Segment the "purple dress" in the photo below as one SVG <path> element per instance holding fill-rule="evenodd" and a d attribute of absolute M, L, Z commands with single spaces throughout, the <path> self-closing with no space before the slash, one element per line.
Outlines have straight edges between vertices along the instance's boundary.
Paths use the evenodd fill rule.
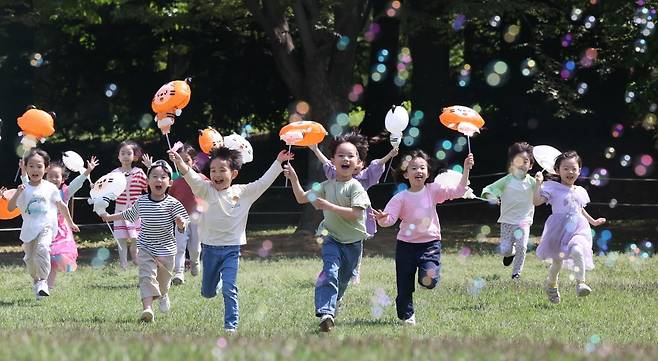
<path fill-rule="evenodd" d="M 378 159 L 371 161 L 370 165 L 357 174 L 353 178 L 360 182 L 364 189 L 367 190 L 372 186 L 379 183 L 379 180 L 385 169 L 385 164 L 380 163 Z M 366 211 L 366 231 L 371 238 L 377 231 L 376 223 L 373 216 L 371 215 L 372 211 L 372 207 L 369 207 Z M 336 179 L 336 168 L 330 163 L 323 164 L 323 169 L 328 180 Z"/>
<path fill-rule="evenodd" d="M 554 181 L 547 181 L 541 185 L 540 195 L 547 199 L 547 203 L 551 205 L 552 213 L 546 221 L 540 242 L 536 252 L 537 256 L 542 259 L 570 259 L 570 248 L 576 245 L 580 245 L 584 254 L 585 269 L 589 270 L 594 268 L 592 246 L 592 235 L 590 226 L 582 211 L 590 200 L 586 190 L 582 187 L 578 186 L 571 187 Z M 566 266 L 571 266 L 568 261 Z"/>

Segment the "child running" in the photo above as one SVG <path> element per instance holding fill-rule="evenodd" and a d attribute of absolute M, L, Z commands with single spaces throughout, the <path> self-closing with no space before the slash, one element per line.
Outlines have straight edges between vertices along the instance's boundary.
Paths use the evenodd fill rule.
<path fill-rule="evenodd" d="M 554 168 L 558 175 L 559 182 L 550 180 L 545 182 L 542 172 L 537 172 L 535 177 L 538 186 L 534 194 L 534 205 L 550 204 L 552 213 L 546 221 L 539 245 L 536 252 L 540 259 L 552 261 L 545 286 L 545 290 L 550 302 L 558 304 L 561 300 L 558 288 L 558 275 L 564 260 L 568 261 L 567 266 L 574 270 L 576 282 L 576 294 L 580 297 L 588 296 L 592 290 L 585 282 L 585 272 L 594 268 L 592 246 L 592 233 L 589 225 L 598 226 L 606 222 L 605 218 L 593 219 L 584 208 L 590 201 L 587 191 L 583 187 L 574 185 L 580 174 L 582 161 L 579 155 L 574 151 L 568 151 L 561 154 L 556 158 Z"/>
<path fill-rule="evenodd" d="M 503 265 L 508 266 L 513 263 L 511 278 L 519 281 L 524 264 L 528 243 L 530 227 L 533 221 L 534 213 L 533 196 L 536 186 L 536 180 L 527 173 L 533 166 L 532 146 L 525 142 L 517 142 L 508 148 L 508 175 L 485 187 L 482 191 L 482 197 L 500 204 L 500 216 L 498 220 L 500 224 L 500 251 L 503 256 Z"/>
<path fill-rule="evenodd" d="M 397 316 L 404 325 L 416 325 L 416 319 L 413 304 L 413 293 L 415 289 L 415 276 L 418 271 L 418 284 L 429 289 L 435 288 L 440 279 L 441 259 L 441 231 L 436 205 L 463 196 L 466 192 L 470 171 L 474 164 L 473 154 L 469 154 L 464 161 L 464 170 L 459 184 L 453 188 L 435 183 L 426 184 L 430 173 L 429 156 L 421 150 L 412 150 L 403 160 L 397 173 L 408 186 L 408 189 L 398 193 L 389 201 L 384 210 L 374 210 L 373 214 L 380 226 L 385 227 L 391 226 L 401 219 L 400 230 L 397 235 L 396 253 L 395 257 L 397 292 L 396 302 Z"/>

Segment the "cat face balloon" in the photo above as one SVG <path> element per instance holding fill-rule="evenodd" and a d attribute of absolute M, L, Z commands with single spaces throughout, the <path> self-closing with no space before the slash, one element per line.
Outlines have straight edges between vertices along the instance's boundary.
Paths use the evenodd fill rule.
<path fill-rule="evenodd" d="M 90 198 L 87 202 L 94 206 L 94 212 L 100 215 L 108 213 L 104 210 L 108 207 L 111 200 L 115 200 L 124 192 L 127 183 L 125 175 L 120 172 L 111 172 L 98 179 L 94 184 L 90 192 Z"/>

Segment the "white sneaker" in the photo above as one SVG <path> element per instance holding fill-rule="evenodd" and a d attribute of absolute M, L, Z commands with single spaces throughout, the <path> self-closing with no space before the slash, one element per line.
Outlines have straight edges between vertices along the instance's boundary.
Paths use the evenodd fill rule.
<path fill-rule="evenodd" d="M 172 281 L 173 285 L 180 285 L 184 284 L 184 276 L 182 273 L 178 273 L 173 277 Z"/>
<path fill-rule="evenodd" d="M 48 285 L 46 280 L 38 280 L 36 284 L 36 292 L 37 296 L 39 296 L 46 297 L 50 295 Z"/>
<path fill-rule="evenodd" d="M 159 308 L 162 313 L 168 313 L 170 310 L 171 305 L 170 302 L 168 295 L 169 294 L 166 294 L 160 298 L 159 301 Z"/>
<path fill-rule="evenodd" d="M 154 315 L 153 311 L 149 308 L 147 308 L 141 313 L 140 320 L 142 322 L 149 323 L 153 321 L 154 319 Z"/>
<path fill-rule="evenodd" d="M 414 326 L 416 325 L 415 314 L 412 314 L 410 317 L 404 320 L 400 320 L 400 323 L 406 326 Z"/>
<path fill-rule="evenodd" d="M 321 333 L 322 332 L 330 332 L 334 326 L 335 324 L 334 318 L 331 314 L 326 314 L 321 317 L 321 321 L 319 325 Z"/>
<path fill-rule="evenodd" d="M 225 332 L 229 334 L 234 334 L 238 331 L 234 328 L 225 328 L 224 331 Z"/>
<path fill-rule="evenodd" d="M 589 295 L 592 291 L 590 287 L 587 284 L 583 283 L 578 283 L 576 286 L 576 292 L 578 297 L 585 297 Z"/>

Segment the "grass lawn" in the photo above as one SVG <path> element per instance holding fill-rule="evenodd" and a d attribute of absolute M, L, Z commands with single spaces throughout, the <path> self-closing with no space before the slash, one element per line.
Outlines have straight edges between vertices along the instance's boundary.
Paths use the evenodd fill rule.
<path fill-rule="evenodd" d="M 516 285 L 510 279 L 510 269 L 502 266 L 500 257 L 484 252 L 463 256 L 459 247 L 446 247 L 443 257 L 442 279 L 439 288 L 432 290 L 419 289 L 415 294 L 417 327 L 403 327 L 397 324 L 394 304 L 395 292 L 394 263 L 390 257 L 364 257 L 361 285 L 348 287 L 334 332 L 325 335 L 317 332 L 317 320 L 313 315 L 314 280 L 321 267 L 320 257 L 283 258 L 275 254 L 269 258 L 247 257 L 241 261 L 238 284 L 240 289 L 240 322 L 238 335 L 225 335 L 223 331 L 223 298 L 205 299 L 200 296 L 200 279 L 188 275 L 186 284 L 171 288 L 172 312 L 166 315 L 156 312 L 156 322 L 146 325 L 137 322 L 141 307 L 138 294 L 136 267 L 123 272 L 113 263 L 94 269 L 84 260 L 77 272 L 60 275 L 57 287 L 48 299 L 35 302 L 25 268 L 17 264 L 0 266 L 0 360 L 334 360 L 338 359 L 391 360 L 471 360 L 654 359 L 658 353 L 658 283 L 658 258 L 643 258 L 616 253 L 596 258 L 596 269 L 587 275 L 594 292 L 588 298 L 577 298 L 568 270 L 563 270 L 560 281 L 562 304 L 551 305 L 541 289 L 548 267 L 529 253 L 522 281 Z"/>

